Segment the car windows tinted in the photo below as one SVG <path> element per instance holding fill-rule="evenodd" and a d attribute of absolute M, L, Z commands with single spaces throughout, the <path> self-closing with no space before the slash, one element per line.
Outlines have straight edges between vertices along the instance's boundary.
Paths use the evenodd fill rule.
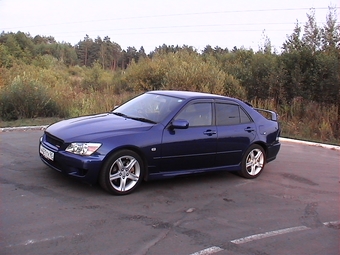
<path fill-rule="evenodd" d="M 241 107 L 239 107 L 240 113 L 240 119 L 241 123 L 248 123 L 252 122 L 252 121 L 246 113 Z"/>
<path fill-rule="evenodd" d="M 247 114 L 238 105 L 230 104 L 217 103 L 216 106 L 216 124 L 219 125 L 234 125 L 242 123 L 247 123 L 251 122 L 251 121 Z"/>

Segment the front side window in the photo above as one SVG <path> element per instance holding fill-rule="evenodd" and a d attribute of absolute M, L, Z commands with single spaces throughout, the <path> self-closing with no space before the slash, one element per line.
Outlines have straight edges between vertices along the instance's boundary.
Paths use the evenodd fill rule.
<path fill-rule="evenodd" d="M 176 119 L 180 119 L 187 120 L 189 123 L 189 127 L 202 126 L 208 126 L 212 125 L 212 104 L 210 103 L 194 103 L 186 106 L 184 108 L 175 118 Z"/>

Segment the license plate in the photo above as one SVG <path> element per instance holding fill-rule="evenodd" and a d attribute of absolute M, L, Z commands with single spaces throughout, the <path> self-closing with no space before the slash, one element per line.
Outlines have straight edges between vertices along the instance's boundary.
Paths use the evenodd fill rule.
<path fill-rule="evenodd" d="M 47 149 L 41 145 L 40 146 L 40 154 L 45 157 L 45 158 L 50 160 L 53 161 L 54 159 L 54 153 L 51 151 Z"/>

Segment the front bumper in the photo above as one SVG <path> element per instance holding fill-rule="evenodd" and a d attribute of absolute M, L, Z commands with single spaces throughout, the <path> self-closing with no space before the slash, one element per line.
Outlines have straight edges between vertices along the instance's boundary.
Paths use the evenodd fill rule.
<path fill-rule="evenodd" d="M 97 181 L 104 157 L 100 155 L 92 156 L 82 156 L 63 151 L 52 145 L 43 141 L 39 142 L 39 155 L 42 161 L 51 168 L 68 175 L 87 183 L 91 184 L 95 184 Z M 42 146 L 53 154 L 53 157 L 47 157 L 41 153 L 40 146 Z"/>

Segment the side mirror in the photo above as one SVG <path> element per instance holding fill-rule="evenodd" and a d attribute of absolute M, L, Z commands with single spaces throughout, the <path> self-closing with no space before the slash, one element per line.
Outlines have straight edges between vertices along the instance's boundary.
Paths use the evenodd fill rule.
<path fill-rule="evenodd" d="M 175 129 L 187 129 L 189 126 L 189 122 L 187 120 L 179 119 L 177 120 L 175 120 L 171 123 L 170 128 Z"/>

